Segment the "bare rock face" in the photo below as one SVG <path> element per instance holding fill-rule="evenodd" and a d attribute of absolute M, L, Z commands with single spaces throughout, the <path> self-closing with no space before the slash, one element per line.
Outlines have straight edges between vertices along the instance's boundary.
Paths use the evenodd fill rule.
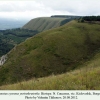
<path fill-rule="evenodd" d="M 0 59 L 0 66 L 4 64 L 7 59 L 7 55 L 3 55 Z"/>

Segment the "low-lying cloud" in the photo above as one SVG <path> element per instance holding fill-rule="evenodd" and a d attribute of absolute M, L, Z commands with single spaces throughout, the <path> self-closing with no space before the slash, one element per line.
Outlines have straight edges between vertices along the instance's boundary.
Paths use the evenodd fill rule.
<path fill-rule="evenodd" d="M 25 1 L 0 1 L 0 17 L 4 17 L 20 19 L 31 19 L 37 17 L 47 16 L 56 15 L 61 15 L 59 14 L 66 15 L 68 14 L 73 15 L 100 15 L 100 0 L 32 0 L 28 1 L 29 0 Z"/>

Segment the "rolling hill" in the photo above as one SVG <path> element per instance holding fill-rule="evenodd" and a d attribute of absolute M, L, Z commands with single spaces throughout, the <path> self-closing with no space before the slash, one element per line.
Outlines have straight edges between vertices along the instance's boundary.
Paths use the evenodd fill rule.
<path fill-rule="evenodd" d="M 31 20 L 21 28 L 25 29 L 36 30 L 40 32 L 54 28 L 58 27 L 65 24 L 73 19 L 69 18 L 66 18 L 54 17 L 39 17 L 41 18 L 36 18 Z"/>
<path fill-rule="evenodd" d="M 98 24 L 80 23 L 74 20 L 60 27 L 50 30 L 40 33 L 28 39 L 24 42 L 15 47 L 15 48 L 8 53 L 8 58 L 6 62 L 0 69 L 0 85 L 13 83 L 25 80 L 28 80 L 32 78 L 37 78 L 44 77 L 48 76 L 52 74 L 54 75 L 63 73 L 71 71 L 76 69 L 85 62 L 91 59 L 100 48 L 100 25 Z"/>

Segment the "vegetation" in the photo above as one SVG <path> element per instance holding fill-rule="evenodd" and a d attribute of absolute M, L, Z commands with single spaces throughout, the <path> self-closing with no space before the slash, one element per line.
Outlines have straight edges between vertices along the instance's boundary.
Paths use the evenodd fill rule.
<path fill-rule="evenodd" d="M 0 56 L 1 56 L 7 53 L 15 46 L 20 43 L 24 41 L 28 38 L 42 31 L 50 29 L 61 26 L 65 24 L 75 18 L 79 18 L 79 16 L 53 16 L 49 17 L 37 18 L 32 20 L 25 25 L 21 29 L 19 28 L 14 29 L 0 30 Z M 4 23 L 6 22 L 6 26 L 8 23 L 8 28 L 9 26 L 9 22 L 12 26 L 15 22 L 10 20 L 10 21 L 5 19 L 5 20 L 3 19 L 2 18 L 1 23 L 5 22 Z M 18 25 L 18 23 L 20 24 L 23 22 L 19 23 L 21 22 L 17 22 Z M 12 24 L 10 23 L 11 21 L 12 23 Z"/>
<path fill-rule="evenodd" d="M 1 90 L 100 90 L 100 80 L 99 82 L 100 78 L 100 51 L 98 51 L 94 57 L 89 61 L 80 66 L 75 70 L 68 72 L 64 74 L 58 75 L 52 75 L 48 77 L 40 78 L 34 78 L 28 81 L 25 81 L 10 85 L 5 85 L 0 87 Z"/>
<path fill-rule="evenodd" d="M 86 16 L 81 18 L 81 22 L 87 21 L 91 22 L 89 21 L 100 21 L 100 16 Z"/>
<path fill-rule="evenodd" d="M 63 18 L 57 17 L 59 18 L 55 17 L 40 17 L 42 18 L 37 18 L 33 19 L 27 23 L 27 24 L 23 26 L 23 29 L 27 29 L 36 30 L 40 32 L 54 28 L 58 27 L 65 24 L 73 19 L 69 18 L 71 19 Z"/>
<path fill-rule="evenodd" d="M 12 29 L 4 30 L 0 30 L 0 56 L 1 56 L 7 53 L 16 45 L 24 41 L 26 40 L 24 39 L 26 39 L 33 36 L 34 35 L 38 33 L 38 31 L 33 30 L 35 31 L 31 30 L 23 29 L 18 28 L 16 29 Z"/>
<path fill-rule="evenodd" d="M 64 18 L 55 18 L 45 17 L 43 18 L 37 18 L 32 20 L 28 23 L 22 28 L 21 29 L 19 28 L 14 29 L 0 30 L 0 56 L 1 56 L 7 53 L 16 45 L 24 41 L 28 38 L 42 31 L 57 27 L 61 26 L 72 20 L 70 17 L 70 19 Z M 31 29 L 33 30 L 30 30 Z"/>
<path fill-rule="evenodd" d="M 6 63 L 4 64 L 0 70 L 0 85 L 13 83 L 25 80 L 28 80 L 32 78 L 36 78 L 45 77 L 52 74 L 55 75 L 63 73 L 68 72 L 71 70 L 75 70 L 77 68 L 86 61 L 88 61 L 95 53 L 100 47 L 100 25 L 98 24 L 78 23 L 76 21 L 72 21 L 63 26 L 55 29 L 46 31 L 38 34 L 29 39 L 15 47 L 14 49 L 10 51 L 8 55 L 8 59 Z"/>
<path fill-rule="evenodd" d="M 83 16 L 79 16 L 69 15 L 53 15 L 50 17 L 59 18 L 63 18 L 74 19 L 78 19 L 82 17 Z"/>
<path fill-rule="evenodd" d="M 5 54 L 11 50 L 14 46 L 11 44 L 7 43 L 7 42 L 2 40 L 1 38 L 0 41 L 0 56 L 4 55 Z"/>

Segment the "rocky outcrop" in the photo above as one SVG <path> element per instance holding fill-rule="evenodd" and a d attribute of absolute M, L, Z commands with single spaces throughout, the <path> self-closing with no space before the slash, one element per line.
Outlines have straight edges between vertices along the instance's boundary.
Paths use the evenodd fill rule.
<path fill-rule="evenodd" d="M 7 55 L 3 55 L 0 59 L 0 66 L 4 64 L 7 59 Z"/>

